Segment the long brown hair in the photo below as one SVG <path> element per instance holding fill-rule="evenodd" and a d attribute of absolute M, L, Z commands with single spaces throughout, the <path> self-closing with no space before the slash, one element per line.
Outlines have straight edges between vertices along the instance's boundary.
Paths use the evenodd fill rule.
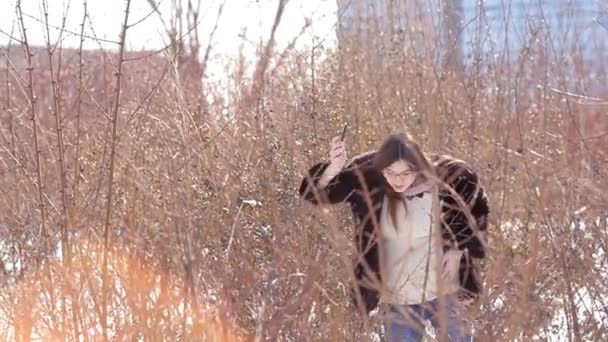
<path fill-rule="evenodd" d="M 417 177 L 411 186 L 415 186 L 427 182 L 430 178 L 432 167 L 416 142 L 407 134 L 403 132 L 389 135 L 384 141 L 374 156 L 373 166 L 378 172 L 382 172 L 385 168 L 400 160 L 405 161 L 409 166 L 411 170 L 417 173 Z M 401 195 L 395 192 L 383 176 L 384 181 L 383 183 L 385 192 L 388 196 L 389 210 L 390 217 L 396 227 L 397 220 L 396 219 L 397 204 L 402 201 L 407 213 L 407 208 L 406 203 Z"/>

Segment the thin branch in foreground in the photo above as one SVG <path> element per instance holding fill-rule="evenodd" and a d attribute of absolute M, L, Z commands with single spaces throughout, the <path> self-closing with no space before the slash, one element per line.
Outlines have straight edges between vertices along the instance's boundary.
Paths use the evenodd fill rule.
<path fill-rule="evenodd" d="M 112 133 L 111 140 L 111 148 L 109 164 L 109 175 L 107 201 L 106 208 L 104 230 L 104 241 L 102 273 L 102 325 L 104 340 L 108 342 L 108 296 L 109 288 L 108 269 L 109 235 L 111 216 L 113 204 L 114 163 L 115 165 L 116 151 L 117 122 L 120 103 L 122 73 L 124 62 L 125 43 L 128 26 L 128 22 L 131 0 L 127 0 L 125 11 L 124 20 L 120 41 L 120 49 L 116 75 L 116 82 L 114 90 L 112 119 L 111 124 Z"/>
<path fill-rule="evenodd" d="M 119 45 L 120 42 L 101 38 L 95 36 L 91 36 L 85 35 L 85 38 L 93 40 L 97 42 L 109 43 L 112 44 Z M 49 27 L 54 29 L 57 30 L 63 30 L 64 32 L 74 36 L 81 37 L 80 33 L 75 32 L 59 27 L 55 25 L 49 24 Z M 23 12 L 23 16 L 31 19 L 36 21 L 41 24 L 45 24 L 45 22 L 39 18 L 36 17 Z"/>
<path fill-rule="evenodd" d="M 159 11 L 158 8 L 163 2 L 163 0 L 162 0 L 155 4 L 154 5 L 151 11 L 140 19 L 133 23 L 129 25 L 129 29 L 131 27 L 134 27 L 148 19 L 151 16 Z M 151 4 L 150 4 L 151 6 L 153 5 Z"/>
<path fill-rule="evenodd" d="M 44 188 L 42 181 L 41 153 L 39 143 L 39 135 L 37 122 L 36 105 L 36 98 L 34 95 L 34 82 L 32 58 L 33 55 L 30 48 L 27 36 L 27 30 L 26 28 L 21 5 L 21 0 L 17 0 L 16 10 L 23 40 L 24 51 L 26 56 L 28 77 L 27 86 L 27 96 L 30 114 L 30 118 L 32 122 L 32 128 L 34 144 L 35 149 L 34 154 L 36 169 L 38 196 L 38 205 L 40 212 L 40 227 L 39 236 L 41 236 L 43 253 L 37 258 L 42 259 L 50 248 L 50 235 L 47 229 L 46 223 L 47 219 L 46 214 Z M 25 331 L 23 338 L 31 339 L 31 325 L 24 327 Z M 52 307 L 56 307 L 54 292 L 50 290 L 50 302 Z M 51 319 L 54 326 L 57 326 L 57 317 L 54 310 L 51 314 Z M 47 274 L 48 280 L 52 282 L 52 275 L 49 270 Z"/>
<path fill-rule="evenodd" d="M 49 235 L 46 226 L 46 213 L 43 192 L 44 194 L 44 187 L 42 183 L 40 150 L 38 138 L 38 131 L 36 109 L 36 99 L 34 95 L 33 85 L 34 81 L 32 59 L 33 54 L 31 53 L 27 37 L 27 32 L 24 21 L 21 5 L 21 0 L 17 1 L 17 12 L 19 24 L 22 32 L 23 41 L 26 57 L 28 74 L 27 89 L 28 102 L 30 113 L 30 118 L 32 122 L 32 128 L 35 152 L 35 158 L 37 177 L 38 196 L 39 194 L 38 202 L 41 218 L 40 232 L 45 240 L 47 239 Z"/>
<path fill-rule="evenodd" d="M 45 21 L 46 45 L 46 51 L 49 63 L 49 70 L 51 82 L 52 98 L 52 114 L 55 119 L 56 140 L 56 144 L 58 151 L 58 157 L 57 161 L 61 190 L 60 188 L 61 200 L 60 223 L 61 247 L 62 261 L 66 267 L 71 268 L 71 261 L 70 244 L 68 230 L 69 222 L 67 192 L 67 178 L 64 153 L 64 137 L 62 123 L 61 123 L 59 82 L 61 73 L 61 63 L 58 68 L 57 75 L 55 75 L 53 56 L 56 46 L 51 46 L 51 38 L 49 24 L 49 19 L 48 2 L 43 0 L 42 5 Z M 65 292 L 69 287 L 60 285 L 62 300 L 62 315 L 65 317 L 67 308 L 67 300 L 65 296 Z M 60 32 L 57 45 L 61 40 L 66 21 L 65 15 L 63 18 L 62 30 Z M 70 294 L 70 302 L 75 303 L 75 295 L 69 290 Z M 60 52 L 59 57 L 59 64 L 62 57 Z M 75 314 L 74 310 L 71 311 Z"/>
<path fill-rule="evenodd" d="M 580 99 L 593 101 L 604 102 L 608 102 L 606 100 L 594 97 L 586 96 L 587 95 L 578 94 L 563 90 L 558 89 L 554 87 L 550 87 L 549 89 L 559 94 L 565 95 Z"/>
<path fill-rule="evenodd" d="M 597 23 L 602 27 L 608 31 L 608 25 L 605 24 L 600 21 L 596 18 L 594 18 L 594 21 Z"/>
<path fill-rule="evenodd" d="M 11 152 L 14 156 L 16 153 L 15 134 L 15 130 L 13 126 L 14 118 L 12 107 L 11 99 L 10 82 L 10 69 L 9 67 L 11 63 L 10 60 L 10 54 L 13 42 L 12 38 L 8 44 L 6 54 L 6 73 L 5 75 L 6 81 L 5 85 L 6 89 L 6 100 L 3 104 L 6 111 L 9 115 L 9 130 L 11 137 L 10 145 L 11 147 Z M 16 23 L 13 21 L 11 28 L 11 35 L 13 35 L 15 28 Z M 0 48 L 0 52 L 5 53 Z"/>
<path fill-rule="evenodd" d="M 49 63 L 49 71 L 51 79 L 52 96 L 53 100 L 52 105 L 52 113 L 55 119 L 55 124 L 58 154 L 58 163 L 60 175 L 59 175 L 61 187 L 60 191 L 61 195 L 61 225 L 62 247 L 62 254 L 64 261 L 69 264 L 69 258 L 68 223 L 68 207 L 66 189 L 67 189 L 66 176 L 66 172 L 64 156 L 64 152 L 63 131 L 61 122 L 60 113 L 58 81 L 59 75 L 55 78 L 55 73 L 53 59 L 53 54 L 54 48 L 52 48 L 50 40 L 50 31 L 48 23 L 48 4 L 46 0 L 42 0 L 42 5 L 45 17 L 46 39 L 46 50 Z"/>
<path fill-rule="evenodd" d="M 76 146 L 74 172 L 73 189 L 72 191 L 73 203 L 74 208 L 77 202 L 78 188 L 80 177 L 80 173 L 81 133 L 82 102 L 83 84 L 83 58 L 84 32 L 88 11 L 87 0 L 83 0 L 83 16 L 81 24 L 80 39 L 78 54 L 79 58 L 78 75 L 77 109 L 76 110 L 77 119 L 76 127 L 76 140 L 75 144 Z"/>
<path fill-rule="evenodd" d="M 212 44 L 217 30 L 219 25 L 220 18 L 221 18 L 226 1 L 224 1 L 220 6 L 218 10 L 214 26 L 209 36 L 209 40 L 205 52 L 202 63 L 202 70 L 201 77 L 205 77 L 207 67 L 210 55 L 212 48 Z M 200 6 L 200 1 L 199 4 Z"/>
<path fill-rule="evenodd" d="M 179 37 L 169 44 L 160 49 L 157 50 L 143 56 L 127 58 L 124 59 L 124 62 L 131 62 L 143 59 L 146 59 L 161 53 L 176 45 L 176 44 L 180 42 L 191 32 L 197 28 L 200 23 L 200 22 L 201 21 L 197 22 L 195 26 L 191 28 L 185 33 Z"/>
<path fill-rule="evenodd" d="M 24 45 L 24 42 L 17 38 L 1 29 L 0 28 L 0 33 L 4 35 L 12 41 L 15 41 L 22 45 Z"/>

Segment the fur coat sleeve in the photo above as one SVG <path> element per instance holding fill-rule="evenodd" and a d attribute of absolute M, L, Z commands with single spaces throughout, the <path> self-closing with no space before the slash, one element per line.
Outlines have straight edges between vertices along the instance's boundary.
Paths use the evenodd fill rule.
<path fill-rule="evenodd" d="M 306 200 L 314 204 L 334 204 L 344 202 L 349 202 L 355 192 L 363 190 L 368 187 L 366 176 L 367 170 L 371 162 L 371 154 L 365 154 L 356 157 L 351 160 L 342 171 L 329 181 L 328 185 L 324 187 L 319 187 L 318 182 L 329 165 L 329 162 L 321 162 L 314 165 L 309 169 L 306 175 L 301 182 L 299 189 L 300 196 Z"/>

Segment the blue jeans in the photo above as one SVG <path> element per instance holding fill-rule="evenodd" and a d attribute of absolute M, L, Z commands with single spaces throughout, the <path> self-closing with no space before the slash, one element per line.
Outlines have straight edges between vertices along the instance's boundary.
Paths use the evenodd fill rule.
<path fill-rule="evenodd" d="M 444 325 L 439 316 L 439 298 L 422 304 L 410 305 L 389 305 L 388 310 L 384 319 L 384 328 L 387 342 L 417 342 L 422 341 L 423 334 L 425 326 L 424 322 L 429 320 L 435 329 L 439 338 L 440 332 Z M 448 341 L 461 342 L 473 342 L 473 337 L 465 332 L 465 324 L 460 315 L 459 304 L 457 300 L 449 296 L 443 300 L 446 306 L 447 322 L 447 331 Z"/>

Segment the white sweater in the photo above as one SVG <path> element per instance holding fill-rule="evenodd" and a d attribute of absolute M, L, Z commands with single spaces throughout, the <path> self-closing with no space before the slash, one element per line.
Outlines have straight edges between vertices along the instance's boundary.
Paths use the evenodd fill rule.
<path fill-rule="evenodd" d="M 432 194 L 424 193 L 423 197 L 415 197 L 411 199 L 405 199 L 407 206 L 407 215 L 402 203 L 398 204 L 396 213 L 397 225 L 397 230 L 389 216 L 388 199 L 384 198 L 380 222 L 383 251 L 383 258 L 382 268 L 384 283 L 384 291 L 382 291 L 381 300 L 387 303 L 413 305 L 439 298 L 439 282 L 442 281 L 440 264 L 442 255 L 441 244 L 441 236 L 435 226 L 431 235 Z M 443 283 L 443 294 L 454 293 L 458 288 L 458 279 L 450 283 Z M 426 291 L 424 291 L 425 273 L 428 261 L 428 278 L 426 282 Z M 431 256 L 429 261 L 429 242 L 431 242 Z"/>

